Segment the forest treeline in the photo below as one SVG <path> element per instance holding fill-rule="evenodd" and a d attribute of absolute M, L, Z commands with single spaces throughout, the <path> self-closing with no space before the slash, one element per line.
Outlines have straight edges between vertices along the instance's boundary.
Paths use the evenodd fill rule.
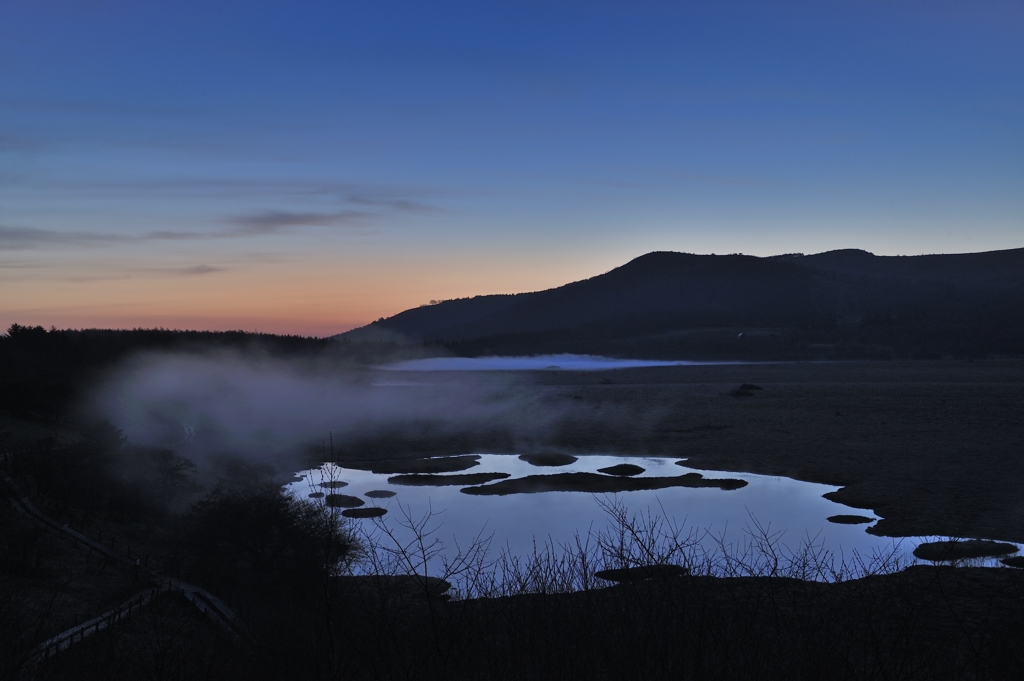
<path fill-rule="evenodd" d="M 333 360 L 358 365 L 365 365 L 416 352 L 411 348 L 386 342 L 355 344 L 323 338 L 236 331 L 225 332 L 157 329 L 112 330 L 98 329 L 70 330 L 13 324 L 0 338 L 0 408 L 20 417 L 51 419 L 68 416 L 89 391 L 109 370 L 130 357 L 147 352 L 203 353 L 221 351 L 261 354 L 284 358 L 305 358 L 329 356 Z"/>

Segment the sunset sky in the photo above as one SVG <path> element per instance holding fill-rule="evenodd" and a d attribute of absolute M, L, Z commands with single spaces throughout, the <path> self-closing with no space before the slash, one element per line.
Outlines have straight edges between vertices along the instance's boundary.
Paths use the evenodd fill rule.
<path fill-rule="evenodd" d="M 765 255 L 856 247 L 884 254 L 982 251 L 1024 246 L 1024 5 L 1020 2 L 773 2 L 630 3 L 63 2 L 0 0 L 0 326 L 229 328 L 327 336 L 435 299 L 542 289 L 598 274 L 651 250 Z"/>

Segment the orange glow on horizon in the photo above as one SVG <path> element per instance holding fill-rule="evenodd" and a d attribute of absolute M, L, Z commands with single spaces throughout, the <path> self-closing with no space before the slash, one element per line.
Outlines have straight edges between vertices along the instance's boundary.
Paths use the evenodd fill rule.
<path fill-rule="evenodd" d="M 429 262 L 410 258 L 348 266 L 314 262 L 251 265 L 190 276 L 71 276 L 65 279 L 9 280 L 3 283 L 5 304 L 0 304 L 0 330 L 13 323 L 62 328 L 160 328 L 206 330 L 237 330 L 309 336 L 331 336 L 436 300 L 546 289 L 610 270 L 585 258 L 571 264 L 554 258 L 533 260 L 528 267 L 516 261 L 488 262 L 474 258 L 458 259 L 453 257 Z"/>

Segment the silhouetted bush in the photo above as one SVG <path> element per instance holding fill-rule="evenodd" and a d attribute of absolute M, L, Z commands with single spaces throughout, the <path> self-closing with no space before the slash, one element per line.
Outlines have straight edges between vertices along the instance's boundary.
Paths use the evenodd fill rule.
<path fill-rule="evenodd" d="M 319 585 L 324 575 L 346 560 L 355 547 L 344 527 L 339 514 L 318 504 L 294 499 L 277 486 L 267 485 L 243 490 L 216 490 L 193 506 L 180 527 L 181 544 L 205 579 L 233 583 L 244 589 L 258 589 L 273 583 L 276 590 L 301 591 L 309 586 L 309 577 Z"/>

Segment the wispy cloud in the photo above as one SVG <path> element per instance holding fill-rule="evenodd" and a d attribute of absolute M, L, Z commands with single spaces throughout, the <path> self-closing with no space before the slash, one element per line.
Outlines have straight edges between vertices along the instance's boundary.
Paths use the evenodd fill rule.
<path fill-rule="evenodd" d="M 263 234 L 276 232 L 289 227 L 306 226 L 338 226 L 350 224 L 364 218 L 371 217 L 373 213 L 368 212 L 347 210 L 335 212 L 313 212 L 267 211 L 228 218 L 225 222 L 242 227 L 241 234 Z"/>
<path fill-rule="evenodd" d="M 41 279 L 56 280 L 77 283 L 134 279 L 139 278 L 171 278 L 203 276 L 220 272 L 226 271 L 230 268 L 201 264 L 193 266 L 173 267 L 129 267 L 107 266 L 103 268 L 101 272 L 37 277 Z"/>
<path fill-rule="evenodd" d="M 682 171 L 661 170 L 663 171 L 655 171 L 662 176 L 687 181 L 725 185 L 752 187 L 768 187 L 772 186 L 770 183 L 759 180 L 746 178 L 725 176 L 712 174 Z"/>
<path fill-rule="evenodd" d="M 37 263 L 27 262 L 22 262 L 0 261 L 0 270 L 4 270 L 8 269 L 15 270 L 27 270 L 39 268 L 41 265 Z"/>
<path fill-rule="evenodd" d="M 347 202 L 354 205 L 389 208 L 396 211 L 415 213 L 434 213 L 445 212 L 445 209 L 420 201 L 404 198 L 398 198 L 391 196 L 385 196 L 355 193 L 346 197 Z"/>
<path fill-rule="evenodd" d="M 149 268 L 135 271 L 148 272 L 170 276 L 182 276 L 186 277 L 195 276 L 200 276 L 224 271 L 229 268 L 201 264 L 189 267 L 163 268 Z"/>
<path fill-rule="evenodd" d="M 0 97 L 0 109 L 50 113 L 65 113 L 75 115 L 87 114 L 133 116 L 180 116 L 185 114 L 194 113 L 194 109 L 168 106 L 149 106 L 119 102 L 93 100 L 43 99 L 16 99 Z"/>
<path fill-rule="evenodd" d="M 386 207 L 396 210 L 437 212 L 443 209 L 428 202 L 477 194 L 472 192 L 371 183 L 349 183 L 328 181 L 287 181 L 268 179 L 209 177 L 175 177 L 113 180 L 98 178 L 40 176 L 31 178 L 42 189 L 59 191 L 61 195 L 75 194 L 115 196 L 174 196 L 184 198 L 198 197 L 249 200 L 278 200 L 285 201 L 310 200 L 331 201 L 335 206 Z M 0 138 L 0 143 L 27 146 L 32 141 L 13 138 Z"/>
<path fill-rule="evenodd" d="M 342 225 L 359 217 L 367 217 L 372 214 L 343 213 L 325 214 L 295 214 L 275 212 L 230 218 L 224 221 L 238 226 L 234 229 L 203 231 L 179 231 L 161 230 L 135 234 L 104 232 L 72 231 L 0 226 L 0 250 L 13 251 L 65 246 L 90 247 L 164 241 L 198 241 L 235 239 L 279 233 L 291 227 Z"/>
<path fill-rule="evenodd" d="M 208 218 L 211 229 L 155 230 L 144 232 L 100 231 L 28 227 L 0 225 L 0 249 L 11 251 L 62 247 L 99 247 L 108 245 L 163 241 L 199 241 L 233 239 L 271 235 L 311 227 L 357 230 L 370 228 L 374 222 L 395 214 L 433 214 L 447 210 L 429 202 L 437 193 L 384 186 L 319 183 L 282 183 L 240 180 L 216 181 L 172 181 L 136 184 L 72 183 L 68 191 L 79 190 L 93 197 L 100 192 L 124 193 L 173 191 L 185 196 L 199 196 L 232 199 L 246 199 L 251 205 L 254 197 L 260 197 L 260 203 L 313 204 L 316 209 L 290 208 L 267 208 Z"/>
<path fill-rule="evenodd" d="M 98 246 L 116 242 L 130 240 L 129 237 L 112 233 L 82 232 L 75 232 L 32 228 L 10 227 L 0 225 L 0 249 L 7 250 L 25 250 L 47 246 L 58 245 Z"/>

